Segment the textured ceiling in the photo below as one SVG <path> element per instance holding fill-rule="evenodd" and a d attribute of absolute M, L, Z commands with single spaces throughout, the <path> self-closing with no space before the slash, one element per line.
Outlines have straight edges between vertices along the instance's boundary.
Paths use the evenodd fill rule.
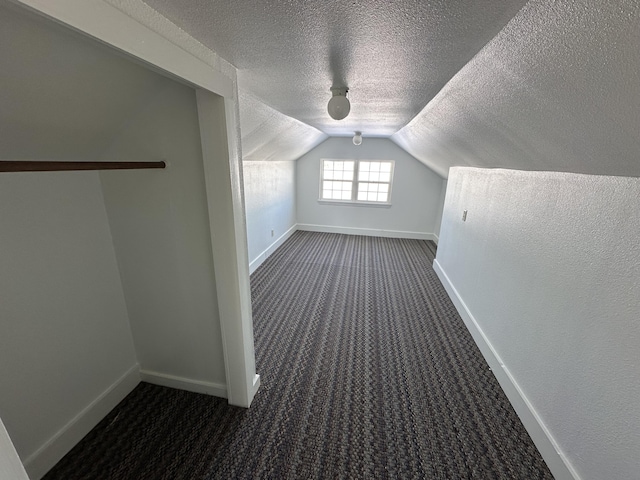
<path fill-rule="evenodd" d="M 378 0 L 326 1 L 302 0 L 231 1 L 225 0 L 145 0 L 149 5 L 239 69 L 238 76 L 241 87 L 248 90 L 266 105 L 331 135 L 352 135 L 355 130 L 362 130 L 365 135 L 389 136 L 407 124 L 480 49 L 499 32 L 524 4 L 525 0 L 431 0 L 410 0 L 383 2 Z M 343 121 L 331 120 L 326 111 L 330 86 L 347 86 L 352 104 L 351 114 Z"/>
<path fill-rule="evenodd" d="M 512 168 L 530 170 L 548 170 L 607 175 L 640 176 L 640 3 L 636 0 L 576 0 L 563 2 L 546 0 L 529 2 L 516 16 L 477 56 L 462 69 L 409 125 L 393 136 L 392 140 L 441 175 L 446 176 L 450 165 Z"/>
<path fill-rule="evenodd" d="M 297 159 L 326 139 L 327 135 L 308 125 L 287 116 L 266 105 L 245 90 L 241 90 L 239 94 L 242 153 L 243 161 L 292 161 Z"/>

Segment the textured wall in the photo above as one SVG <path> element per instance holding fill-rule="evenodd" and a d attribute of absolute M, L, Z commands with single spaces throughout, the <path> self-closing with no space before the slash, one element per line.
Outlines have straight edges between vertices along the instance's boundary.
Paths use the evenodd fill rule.
<path fill-rule="evenodd" d="M 124 298 L 97 172 L 72 172 L 1 174 L 0 183 L 0 293 L 0 414 L 21 457 L 24 461 L 137 363 Z"/>
<path fill-rule="evenodd" d="M 365 138 L 361 146 L 354 146 L 351 138 L 330 138 L 305 155 L 297 161 L 296 183 L 297 195 L 297 221 L 302 224 L 425 233 L 434 233 L 442 181 L 441 178 L 387 139 Z M 328 205 L 318 203 L 319 192 L 320 158 L 369 159 L 396 160 L 390 208 L 361 206 Z"/>
<path fill-rule="evenodd" d="M 638 247 L 640 179 L 556 173 L 455 168 L 450 171 L 437 260 L 527 398 L 583 480 L 636 478 L 640 469 L 640 391 L 638 353 L 640 342 L 640 251 Z M 462 210 L 469 210 L 466 222 L 461 220 Z"/>
<path fill-rule="evenodd" d="M 244 174 L 245 202 L 246 208 L 248 245 L 249 249 L 249 261 L 253 262 L 281 236 L 296 224 L 295 184 L 296 162 L 243 162 Z"/>
<path fill-rule="evenodd" d="M 225 374 L 218 312 L 199 130 L 194 90 L 173 82 L 161 91 L 125 125 L 104 154 L 105 158 L 163 159 L 170 163 L 166 170 L 101 172 L 104 196 L 127 303 L 138 358 L 142 369 L 189 379 L 225 384 Z"/>

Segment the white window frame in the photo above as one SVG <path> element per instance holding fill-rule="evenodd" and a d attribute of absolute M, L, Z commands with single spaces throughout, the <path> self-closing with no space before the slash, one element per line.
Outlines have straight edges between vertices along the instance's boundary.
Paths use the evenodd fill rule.
<path fill-rule="evenodd" d="M 340 159 L 330 158 L 320 158 L 319 181 L 319 187 L 318 202 L 324 204 L 359 206 L 376 207 L 391 207 L 392 189 L 394 180 L 395 160 L 379 159 L 358 159 L 344 158 Z M 352 182 L 351 200 L 339 199 L 326 199 L 322 198 L 324 174 L 324 161 L 344 162 L 349 161 L 354 162 L 354 178 Z M 390 182 L 381 182 L 359 181 L 358 178 L 360 162 L 383 163 L 391 163 Z M 386 202 L 357 200 L 358 186 L 359 183 L 388 183 L 389 187 L 387 200 Z"/>

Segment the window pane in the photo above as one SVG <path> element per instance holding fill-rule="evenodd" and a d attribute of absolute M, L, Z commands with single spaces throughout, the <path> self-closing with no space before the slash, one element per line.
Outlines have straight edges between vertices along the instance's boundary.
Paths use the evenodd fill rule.
<path fill-rule="evenodd" d="M 383 161 L 360 161 L 356 166 L 356 161 L 350 160 L 323 160 L 322 167 L 321 198 L 335 200 L 352 200 L 387 203 L 390 195 L 393 166 L 393 162 Z M 358 179 L 356 198 L 353 198 L 353 181 Z M 357 166 L 358 176 L 354 175 Z"/>

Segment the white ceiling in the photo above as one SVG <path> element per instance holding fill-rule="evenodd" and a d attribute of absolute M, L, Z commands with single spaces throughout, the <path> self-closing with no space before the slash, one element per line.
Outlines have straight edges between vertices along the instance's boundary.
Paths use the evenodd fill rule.
<path fill-rule="evenodd" d="M 245 90 L 241 90 L 239 96 L 242 151 L 243 161 L 292 161 L 297 159 L 329 137 L 315 128 L 285 115 L 266 105 Z"/>
<path fill-rule="evenodd" d="M 386 136 L 445 178 L 451 166 L 464 165 L 631 176 L 640 176 L 640 3 L 636 0 L 532 0 L 528 3 L 496 0 L 373 2 L 304 2 L 300 0 L 239 2 L 147 0 L 199 42 L 199 47 L 238 65 L 243 160 L 295 160 L 329 136 L 351 135 L 358 129 L 366 136 Z M 127 114 L 142 105 L 150 86 L 169 81 L 91 42 L 77 42 L 78 35 L 33 16 L 16 15 L 14 6 L 0 11 L 0 52 L 3 68 L 0 101 L 1 158 L 87 158 L 93 156 L 126 120 Z M 331 120 L 325 110 L 331 84 L 351 87 L 352 113 L 344 122 Z M 140 0 L 117 0 L 127 6 L 137 4 L 153 10 Z"/>
<path fill-rule="evenodd" d="M 239 0 L 145 0 L 149 5 L 238 68 L 239 83 L 268 106 L 331 135 L 353 135 L 354 130 L 361 130 L 366 135 L 389 136 L 407 124 L 486 43 L 491 40 L 524 4 L 524 0 L 480 1 L 476 0 L 440 1 L 408 0 L 390 2 L 377 0 L 328 1 L 296 0 Z M 352 106 L 351 114 L 344 121 L 335 121 L 328 116 L 326 109 L 331 86 L 347 86 Z"/>
<path fill-rule="evenodd" d="M 380 2 L 376 0 L 328 1 L 296 0 L 239 1 L 217 0 L 144 0 L 148 4 L 207 47 L 237 67 L 240 90 L 252 92 L 240 105 L 244 124 L 260 124 L 242 132 L 243 148 L 252 159 L 292 159 L 300 153 L 296 139 L 310 138 L 304 149 L 318 140 L 318 131 L 331 136 L 351 135 L 359 129 L 367 136 L 386 136 L 445 178 L 451 166 L 464 165 L 616 175 L 640 176 L 640 3 L 636 0 L 530 0 L 458 0 Z M 331 86 L 349 86 L 352 113 L 343 121 L 333 121 L 325 111 Z M 306 137 L 298 134 L 304 127 L 288 128 L 290 117 L 310 126 Z"/>
<path fill-rule="evenodd" d="M 529 2 L 501 32 L 470 62 L 459 72 L 409 125 L 393 136 L 392 140 L 441 175 L 445 177 L 451 165 L 561 171 L 603 175 L 640 176 L 640 3 L 636 0 L 574 0 L 570 1 L 540 0 Z"/>

